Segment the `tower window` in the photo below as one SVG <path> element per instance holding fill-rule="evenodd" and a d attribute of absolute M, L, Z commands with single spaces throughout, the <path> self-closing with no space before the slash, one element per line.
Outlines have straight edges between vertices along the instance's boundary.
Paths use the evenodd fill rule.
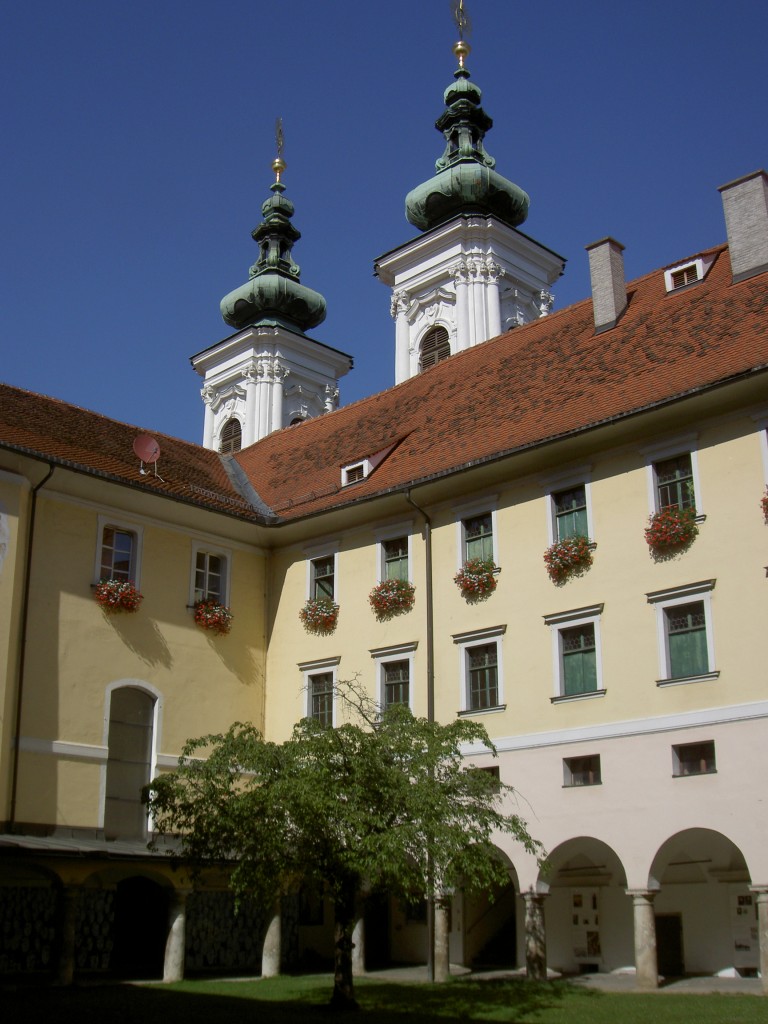
<path fill-rule="evenodd" d="M 421 345 L 420 372 L 448 358 L 451 354 L 448 331 L 443 326 L 434 326 L 424 335 Z"/>
<path fill-rule="evenodd" d="M 225 424 L 221 432 L 219 450 L 221 454 L 232 454 L 240 450 L 242 446 L 242 431 L 240 423 L 236 418 L 232 417 Z"/>

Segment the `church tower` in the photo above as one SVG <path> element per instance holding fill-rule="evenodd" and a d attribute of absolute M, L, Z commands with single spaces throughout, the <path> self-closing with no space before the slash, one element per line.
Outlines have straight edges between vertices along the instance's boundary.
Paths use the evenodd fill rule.
<path fill-rule="evenodd" d="M 302 236 L 291 221 L 295 207 L 283 194 L 286 188 L 280 178 L 286 166 L 282 156 L 282 132 L 278 123 L 278 155 L 272 165 L 275 177 L 270 196 L 262 206 L 263 221 L 251 232 L 260 252 L 249 273 L 249 280 L 223 298 L 220 305 L 223 320 L 237 332 L 191 358 L 193 367 L 205 379 L 201 394 L 205 404 L 204 447 L 229 454 L 251 444 L 278 429 L 335 409 L 338 404 L 338 380 L 352 368 L 352 357 L 306 336 L 305 331 L 324 321 L 327 307 L 323 296 L 300 283 L 300 269 L 291 256 L 293 244 Z"/>
<path fill-rule="evenodd" d="M 529 195 L 495 171 L 495 161 L 486 151 L 482 140 L 493 123 L 480 104 L 482 93 L 471 80 L 465 63 L 471 47 L 464 41 L 463 5 L 457 7 L 460 39 L 452 49 L 459 63 L 452 84 L 444 91 L 445 110 L 435 125 L 447 141 L 444 153 L 436 163 L 436 175 L 412 190 L 406 198 L 406 218 L 424 233 L 374 261 L 376 276 L 392 289 L 391 312 L 396 324 L 396 384 L 410 378 L 449 355 L 481 343 L 517 325 L 548 314 L 554 301 L 550 288 L 564 270 L 564 259 L 518 230 L 528 215 Z"/>

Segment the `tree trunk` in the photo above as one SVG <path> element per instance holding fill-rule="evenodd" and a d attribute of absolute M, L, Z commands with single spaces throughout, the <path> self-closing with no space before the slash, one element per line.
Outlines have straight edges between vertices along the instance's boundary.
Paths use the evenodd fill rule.
<path fill-rule="evenodd" d="M 334 989 L 330 1004 L 333 1009 L 342 1010 L 356 1010 L 360 1007 L 354 997 L 352 959 L 353 943 L 352 939 L 355 923 L 356 883 L 352 880 L 345 880 L 335 900 L 334 957 Z"/>

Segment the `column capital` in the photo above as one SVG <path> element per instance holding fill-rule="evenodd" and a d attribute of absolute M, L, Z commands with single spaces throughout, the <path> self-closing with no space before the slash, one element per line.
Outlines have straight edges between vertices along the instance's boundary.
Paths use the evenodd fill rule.
<path fill-rule="evenodd" d="M 406 314 L 408 306 L 410 300 L 407 291 L 403 290 L 393 292 L 390 303 L 390 314 L 394 320 L 399 316 Z"/>

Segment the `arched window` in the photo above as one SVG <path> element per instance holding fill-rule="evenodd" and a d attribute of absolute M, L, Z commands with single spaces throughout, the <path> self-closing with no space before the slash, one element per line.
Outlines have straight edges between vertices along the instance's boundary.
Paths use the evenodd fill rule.
<path fill-rule="evenodd" d="M 442 326 L 433 326 L 423 337 L 421 345 L 420 364 L 420 372 L 451 356 L 448 331 Z"/>
<path fill-rule="evenodd" d="M 235 417 L 231 417 L 225 424 L 221 432 L 220 441 L 220 453 L 225 454 L 231 454 L 240 450 L 242 446 L 242 431 L 240 423 Z"/>
<path fill-rule="evenodd" d="M 155 699 L 138 688 L 126 686 L 115 689 L 111 694 L 109 724 L 104 823 L 104 831 L 106 839 L 125 838 L 144 838 L 146 834 L 146 810 L 141 799 L 142 789 L 150 780 L 154 711 Z"/>

